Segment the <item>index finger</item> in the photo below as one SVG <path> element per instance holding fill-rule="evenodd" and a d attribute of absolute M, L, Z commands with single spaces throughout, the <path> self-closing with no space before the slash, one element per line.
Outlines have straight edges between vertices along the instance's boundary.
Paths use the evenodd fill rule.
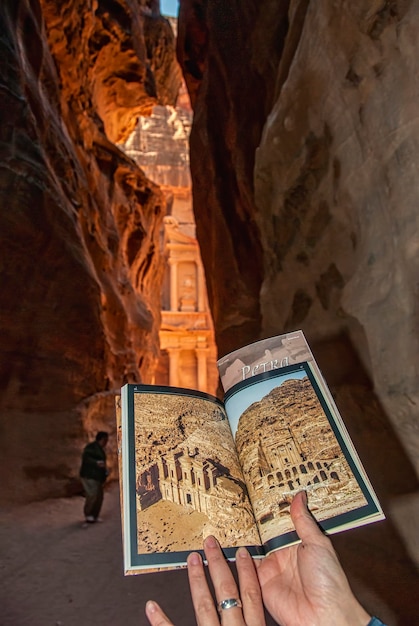
<path fill-rule="evenodd" d="M 218 542 L 213 536 L 208 536 L 204 542 L 204 550 L 208 563 L 208 567 L 218 603 L 229 599 L 240 600 L 240 597 L 236 582 L 226 560 Z M 221 611 L 221 617 L 226 619 L 229 618 L 228 624 L 244 624 L 241 607 L 232 607 Z"/>

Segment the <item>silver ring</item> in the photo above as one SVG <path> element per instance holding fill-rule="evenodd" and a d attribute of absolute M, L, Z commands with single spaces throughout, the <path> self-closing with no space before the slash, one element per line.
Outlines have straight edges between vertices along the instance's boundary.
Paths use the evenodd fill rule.
<path fill-rule="evenodd" d="M 236 598 L 229 598 L 231 599 L 226 599 L 218 603 L 218 611 L 220 614 L 222 610 L 226 610 L 235 607 L 242 608 L 242 603 L 240 599 Z"/>

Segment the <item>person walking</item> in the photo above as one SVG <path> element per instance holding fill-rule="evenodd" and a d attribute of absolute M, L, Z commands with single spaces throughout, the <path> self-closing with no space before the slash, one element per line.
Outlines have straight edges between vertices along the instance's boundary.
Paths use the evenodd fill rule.
<path fill-rule="evenodd" d="M 103 487 L 107 477 L 108 473 L 106 466 L 106 455 L 105 448 L 108 442 L 109 436 L 107 432 L 99 430 L 94 441 L 86 445 L 82 454 L 82 461 L 80 471 L 80 476 L 85 494 L 84 512 L 86 523 L 93 523 L 102 521 L 99 516 L 103 501 L 104 492 Z"/>

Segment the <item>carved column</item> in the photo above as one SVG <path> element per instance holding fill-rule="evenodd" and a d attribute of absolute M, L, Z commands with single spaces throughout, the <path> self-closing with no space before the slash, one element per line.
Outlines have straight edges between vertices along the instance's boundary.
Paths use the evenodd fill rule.
<path fill-rule="evenodd" d="M 207 388 L 207 360 L 208 348 L 196 348 L 197 366 L 198 389 L 204 392 Z"/>
<path fill-rule="evenodd" d="M 175 387 L 179 386 L 179 369 L 180 353 L 180 349 L 174 348 L 166 348 L 169 355 L 169 385 Z"/>
<path fill-rule="evenodd" d="M 206 300 L 205 295 L 206 289 L 206 285 L 204 273 L 202 263 L 199 258 L 199 262 L 197 264 L 197 273 L 198 277 L 197 284 L 197 290 L 198 294 L 197 298 L 198 306 L 198 311 L 206 311 Z"/>
<path fill-rule="evenodd" d="M 172 258 L 169 258 L 170 272 L 170 311 L 176 311 L 179 309 L 178 302 L 178 261 Z"/>
<path fill-rule="evenodd" d="M 210 483 L 210 488 L 214 488 L 216 485 L 217 480 L 216 478 L 216 474 L 217 470 L 213 467 L 214 468 L 208 468 L 208 476 Z"/>

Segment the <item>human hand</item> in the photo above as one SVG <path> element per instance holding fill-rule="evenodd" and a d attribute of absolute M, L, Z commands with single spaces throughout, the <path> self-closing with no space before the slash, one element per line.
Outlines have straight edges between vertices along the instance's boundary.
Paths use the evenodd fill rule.
<path fill-rule="evenodd" d="M 305 624 L 314 624 L 324 626 L 366 626 L 371 618 L 358 602 L 353 594 L 335 551 L 330 541 L 322 532 L 308 510 L 306 492 L 300 492 L 295 497 L 291 505 L 291 517 L 298 535 L 301 540 L 299 544 L 273 552 L 263 560 L 256 563 L 256 567 L 264 604 L 274 619 L 283 626 L 299 626 Z"/>
<path fill-rule="evenodd" d="M 212 582 L 213 582 L 217 603 L 231 599 L 241 599 L 242 607 L 238 606 L 222 609 L 221 616 L 217 613 L 217 609 L 208 586 L 201 557 L 198 553 L 191 553 L 188 558 L 188 576 L 194 609 L 198 626 L 220 626 L 221 618 L 223 626 L 265 626 L 264 612 L 259 584 L 252 558 L 245 548 L 239 548 L 236 554 L 236 563 L 240 590 L 239 594 L 236 583 L 219 545 L 216 539 L 210 536 L 204 542 L 204 549 Z M 146 614 L 152 626 L 174 626 L 156 602 L 150 601 L 146 605 Z"/>

